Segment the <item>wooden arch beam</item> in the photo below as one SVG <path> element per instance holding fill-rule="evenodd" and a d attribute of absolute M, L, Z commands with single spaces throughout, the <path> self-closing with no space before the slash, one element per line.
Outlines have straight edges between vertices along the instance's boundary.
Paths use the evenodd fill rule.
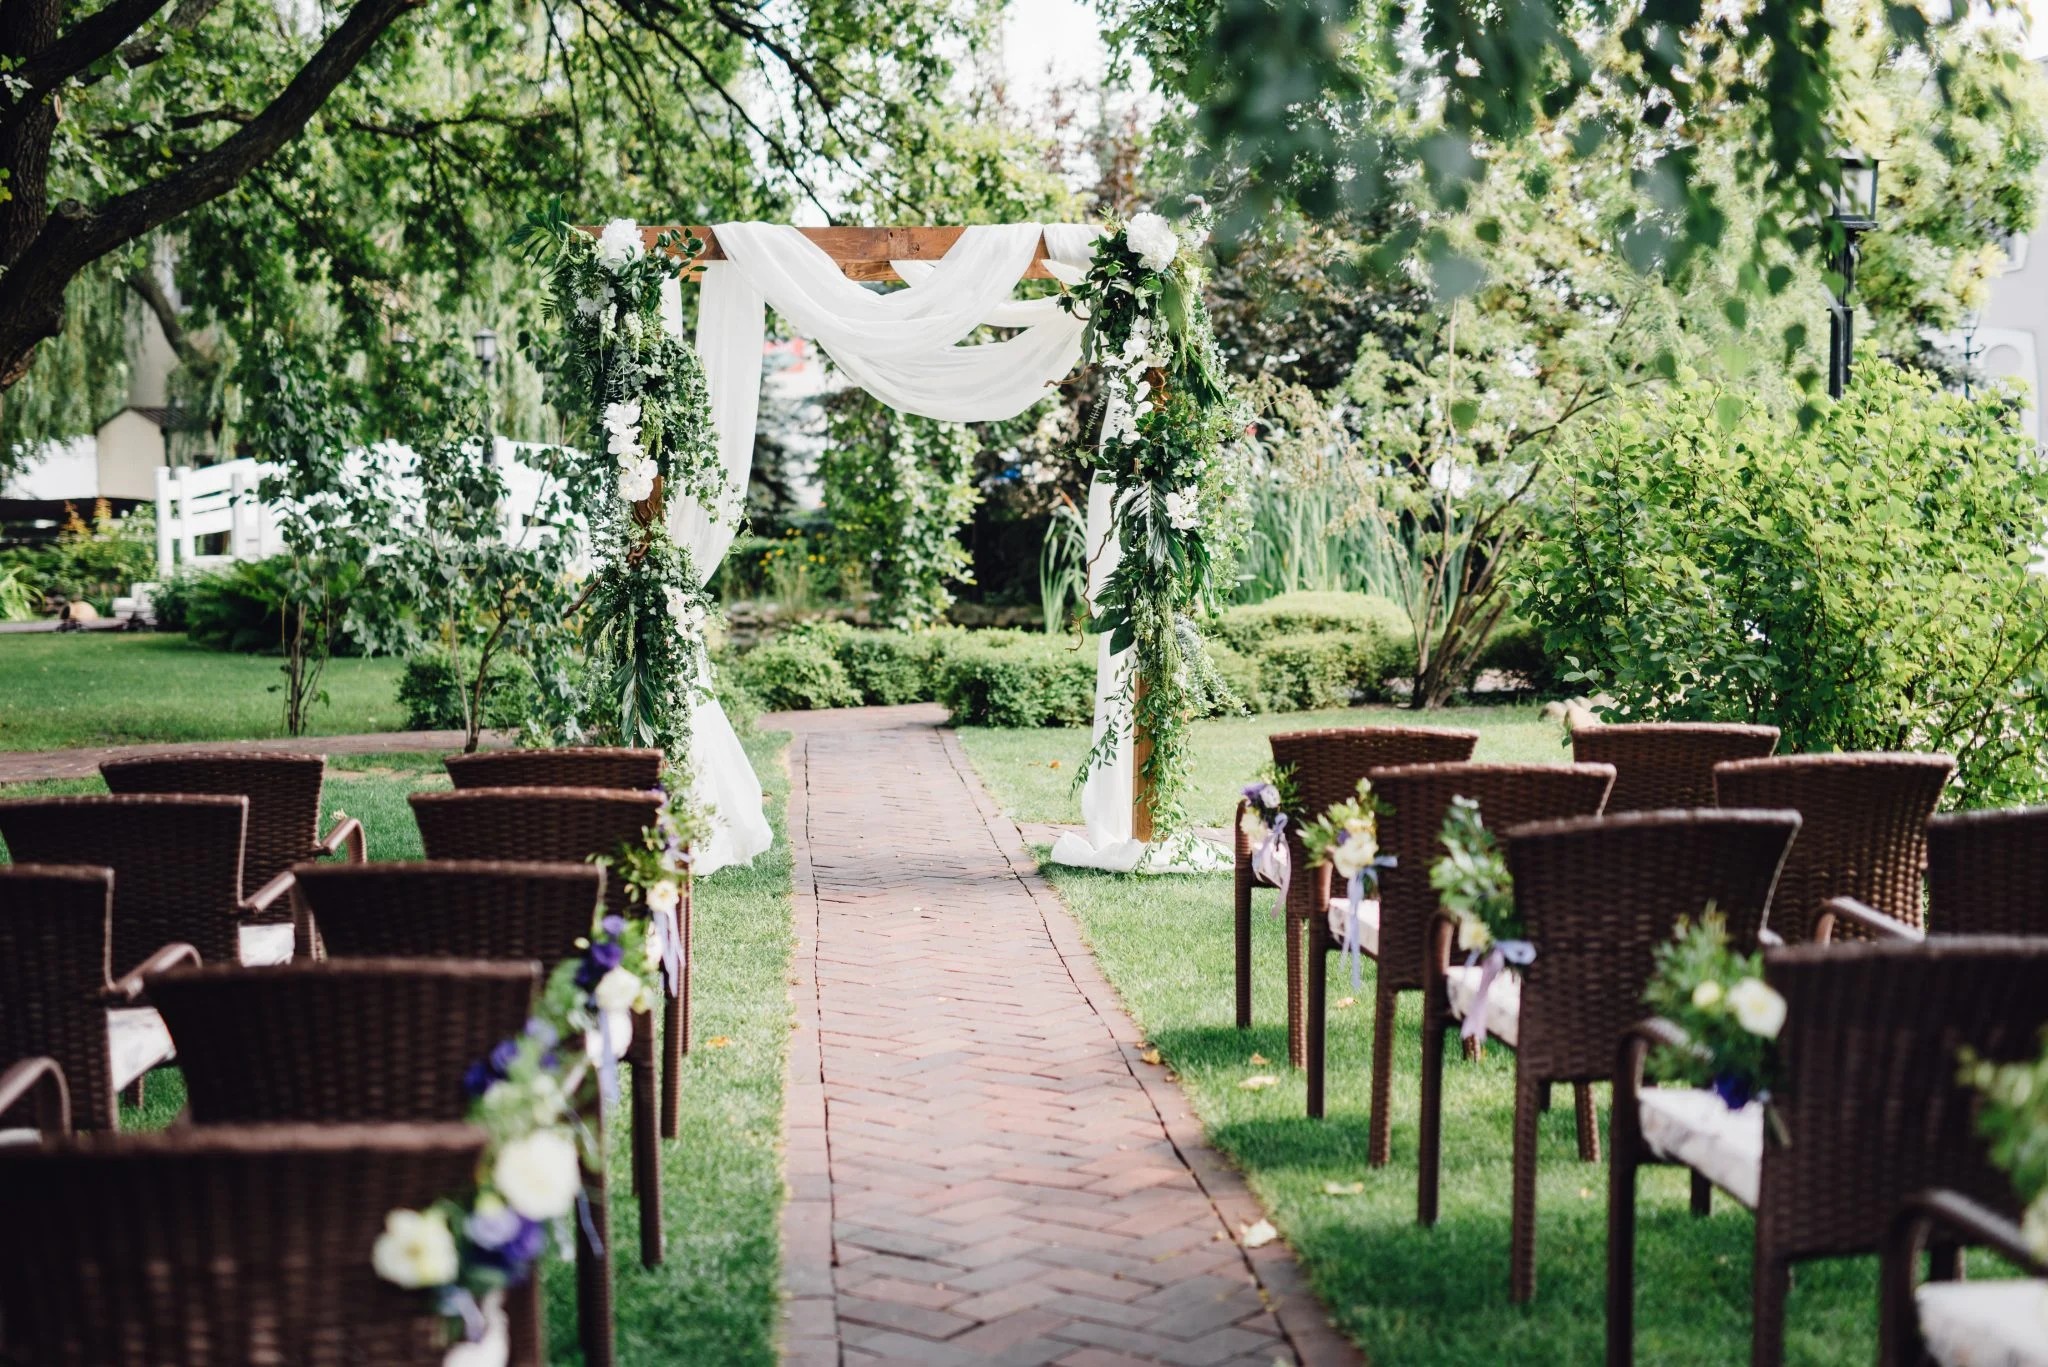
<path fill-rule="evenodd" d="M 798 230 L 832 257 L 850 279 L 866 281 L 893 280 L 899 278 L 890 263 L 896 260 L 936 260 L 944 256 L 965 230 L 959 226 L 911 226 L 903 227 L 811 227 Z M 650 250 L 662 233 L 679 230 L 696 236 L 706 244 L 699 261 L 727 260 L 712 228 L 704 226 L 672 225 L 647 225 L 642 228 L 643 239 Z M 1045 268 L 1046 249 L 1042 234 L 1023 278 L 1052 278 Z"/>

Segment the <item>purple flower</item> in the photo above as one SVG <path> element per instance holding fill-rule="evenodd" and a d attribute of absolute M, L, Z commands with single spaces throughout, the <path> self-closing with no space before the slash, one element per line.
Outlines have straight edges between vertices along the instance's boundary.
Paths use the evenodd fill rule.
<path fill-rule="evenodd" d="M 481 1059 L 471 1063 L 465 1071 L 462 1084 L 466 1093 L 473 1098 L 480 1098 L 498 1078 L 486 1060 Z"/>
<path fill-rule="evenodd" d="M 604 934 L 615 938 L 623 935 L 626 929 L 626 921 L 623 916 L 616 914 L 611 914 L 606 916 L 601 920 L 600 927 Z"/>
<path fill-rule="evenodd" d="M 479 1254 L 479 1260 L 503 1268 L 514 1285 L 523 1282 L 532 1265 L 546 1249 L 546 1227 L 504 1206 L 495 1210 L 473 1213 L 466 1222 L 464 1231 Z"/>
<path fill-rule="evenodd" d="M 503 1040 L 493 1048 L 489 1056 L 489 1063 L 492 1071 L 498 1077 L 507 1077 L 518 1056 L 519 1043 L 516 1038 Z"/>
<path fill-rule="evenodd" d="M 589 950 L 587 956 L 590 961 L 606 972 L 618 966 L 622 960 L 624 949 L 622 944 L 614 940 L 594 943 Z"/>
<path fill-rule="evenodd" d="M 536 1017 L 529 1019 L 524 1031 L 527 1037 L 534 1040 L 545 1050 L 550 1049 L 560 1041 L 560 1035 L 556 1028 L 544 1019 Z"/>
<path fill-rule="evenodd" d="M 1712 1079 L 1712 1089 L 1730 1110 L 1741 1110 L 1755 1095 L 1755 1088 L 1751 1081 L 1736 1074 L 1723 1072 Z"/>

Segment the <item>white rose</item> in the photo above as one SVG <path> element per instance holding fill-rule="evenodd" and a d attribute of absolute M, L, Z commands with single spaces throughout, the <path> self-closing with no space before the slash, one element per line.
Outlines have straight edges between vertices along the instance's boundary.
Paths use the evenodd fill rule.
<path fill-rule="evenodd" d="M 1192 487 L 1168 492 L 1165 499 L 1168 521 L 1172 528 L 1179 531 L 1190 531 L 1200 527 L 1201 517 L 1198 490 Z"/>
<path fill-rule="evenodd" d="M 454 1237 L 444 1217 L 438 1213 L 398 1209 L 388 1212 L 384 1230 L 375 1241 L 372 1254 L 373 1267 L 380 1277 L 408 1290 L 451 1284 L 458 1276 L 459 1262 Z"/>
<path fill-rule="evenodd" d="M 1702 1010 L 1710 1010 L 1722 1000 L 1723 991 L 1718 981 L 1707 979 L 1697 984 L 1691 996 L 1693 1006 Z"/>
<path fill-rule="evenodd" d="M 608 1012 L 632 1011 L 642 995 L 642 984 L 636 975 L 621 967 L 612 969 L 598 982 L 593 992 L 598 1009 Z"/>
<path fill-rule="evenodd" d="M 675 912 L 680 904 L 680 890 L 678 884 L 671 880 L 664 880 L 647 887 L 644 897 L 645 903 L 650 910 L 658 914 L 667 914 Z"/>
<path fill-rule="evenodd" d="M 639 227 L 633 219 L 618 218 L 609 221 L 599 235 L 597 246 L 598 256 L 607 268 L 615 271 L 621 266 L 639 258 L 644 254 L 644 245 Z"/>
<path fill-rule="evenodd" d="M 632 467 L 621 471 L 619 483 L 620 495 L 628 502 L 637 503 L 651 496 L 658 471 L 658 464 L 653 459 L 644 459 Z"/>
<path fill-rule="evenodd" d="M 1457 934 L 1460 948 L 1469 951 L 1486 949 L 1492 942 L 1491 932 L 1485 923 L 1476 917 L 1461 915 L 1458 922 Z"/>
<path fill-rule="evenodd" d="M 1375 844 L 1368 838 L 1352 837 L 1330 849 L 1330 859 L 1335 871 L 1347 880 L 1355 874 L 1362 872 L 1371 866 L 1377 852 Z"/>
<path fill-rule="evenodd" d="M 506 1144 L 500 1151 L 492 1172 L 492 1183 L 510 1207 L 530 1220 L 543 1221 L 563 1217 L 573 1208 L 583 1183 L 580 1160 L 573 1137 L 560 1128 L 535 1130 Z"/>
<path fill-rule="evenodd" d="M 2022 1223 L 2022 1238 L 2037 1257 L 2048 1259 L 2048 1191 L 2041 1193 L 2024 1212 Z"/>
<path fill-rule="evenodd" d="M 1165 218 L 1157 213 L 1147 212 L 1135 215 L 1126 226 L 1126 244 L 1137 255 L 1144 269 L 1156 271 L 1169 267 L 1179 250 L 1180 244 L 1175 231 Z"/>
<path fill-rule="evenodd" d="M 1727 992 L 1727 1002 L 1744 1031 L 1769 1039 L 1775 1039 L 1782 1029 L 1787 1013 L 1787 1005 L 1783 997 L 1759 978 L 1745 978 Z"/>
<path fill-rule="evenodd" d="M 1268 833 L 1267 825 L 1260 817 L 1257 810 L 1248 807 L 1241 818 L 1240 828 L 1249 839 L 1256 844 L 1263 841 Z"/>

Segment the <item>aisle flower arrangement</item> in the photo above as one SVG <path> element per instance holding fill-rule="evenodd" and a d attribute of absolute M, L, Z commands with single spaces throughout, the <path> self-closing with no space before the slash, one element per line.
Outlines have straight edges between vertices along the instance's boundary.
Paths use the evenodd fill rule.
<path fill-rule="evenodd" d="M 616 218 L 594 236 L 571 224 L 558 201 L 531 216 L 514 239 L 543 272 L 552 335 L 521 339 L 556 386 L 554 399 L 585 455 L 568 473 L 569 498 L 588 526 L 596 573 L 581 603 L 595 684 L 582 727 L 594 741 L 660 748 L 674 766 L 686 764 L 691 714 L 706 667 L 704 633 L 716 610 L 688 550 L 669 533 L 670 507 L 678 494 L 696 501 L 717 523 L 737 522 L 739 512 L 720 465 L 704 373 L 693 347 L 668 332 L 662 321 L 662 288 L 689 268 L 703 243 L 670 230 L 648 250 L 637 222 Z"/>
<path fill-rule="evenodd" d="M 1084 274 L 1067 273 L 1061 306 L 1087 320 L 1083 352 L 1104 371 L 1105 391 L 1095 469 L 1114 483 L 1113 524 L 1122 554 L 1094 600 L 1089 630 L 1109 637 L 1113 652 L 1132 651 L 1132 666 L 1124 678 L 1119 713 L 1152 741 L 1139 766 L 1162 841 L 1184 830 L 1190 769 L 1189 721 L 1234 701 L 1203 645 L 1193 619 L 1217 606 L 1228 568 L 1241 548 L 1248 519 L 1248 477 L 1239 444 L 1228 441 L 1247 424 L 1245 409 L 1229 396 L 1201 291 L 1200 253 L 1207 232 L 1200 222 L 1179 229 L 1155 212 L 1108 225 Z M 1083 767 L 1083 775 L 1112 758 L 1130 731 L 1109 727 Z"/>
<path fill-rule="evenodd" d="M 1347 912 L 1343 950 L 1350 969 L 1354 991 L 1362 985 L 1361 919 L 1366 892 L 1370 889 L 1376 897 L 1379 871 L 1396 865 L 1393 857 L 1381 854 L 1377 841 L 1377 818 L 1381 807 L 1368 779 L 1361 779 L 1353 797 L 1332 805 L 1300 831 L 1305 851 L 1313 866 L 1329 865 L 1335 874 L 1345 880 Z"/>
<path fill-rule="evenodd" d="M 1441 906 L 1456 919 L 1456 946 L 1467 953 L 1467 966 L 1479 965 L 1482 974 L 1474 998 L 1460 1030 L 1465 1039 L 1484 1039 L 1491 989 L 1507 965 L 1525 966 L 1536 958 L 1536 947 L 1527 939 L 1525 926 L 1515 904 L 1512 882 L 1504 857 L 1492 833 L 1485 827 L 1477 800 L 1454 797 L 1440 836 L 1446 852 L 1431 869 L 1430 882 L 1439 894 Z"/>
<path fill-rule="evenodd" d="M 1652 1052 L 1645 1068 L 1655 1081 L 1710 1089 L 1731 1109 L 1740 1109 L 1753 1100 L 1768 1104 L 1777 1067 L 1776 1042 L 1786 1020 L 1786 1000 L 1764 980 L 1760 953 L 1738 954 L 1728 942 L 1725 919 L 1710 908 L 1697 920 L 1682 920 L 1672 940 L 1658 947 L 1653 975 L 1643 1001 L 1658 1015 L 1674 1023 L 1689 1039 L 1689 1048 L 1662 1047 Z"/>
<path fill-rule="evenodd" d="M 1239 826 L 1253 847 L 1249 861 L 1255 873 L 1279 890 L 1273 913 L 1277 917 L 1285 902 L 1291 877 L 1291 853 L 1284 834 L 1298 812 L 1299 798 L 1291 766 L 1268 764 L 1254 781 L 1242 789 L 1245 809 Z"/>
<path fill-rule="evenodd" d="M 601 862 L 633 891 L 629 916 L 596 909 L 591 933 L 548 975 L 535 1011 L 519 1034 L 501 1041 L 466 1070 L 462 1083 L 471 1100 L 469 1119 L 488 1134 L 473 1190 L 447 1197 L 424 1210 L 392 1210 L 370 1256 L 377 1275 L 401 1287 L 429 1292 L 452 1328 L 448 1367 L 503 1361 L 491 1347 L 503 1335 L 502 1294 L 526 1281 L 550 1246 L 572 1253 L 575 1221 L 589 1222 L 583 1171 L 605 1161 L 583 1117 L 617 1097 L 617 1071 L 635 1012 L 651 1012 L 663 991 L 674 992 L 680 980 L 682 945 L 675 914 L 688 894 L 689 848 L 704 835 L 703 813 L 665 793 L 656 824 Z"/>

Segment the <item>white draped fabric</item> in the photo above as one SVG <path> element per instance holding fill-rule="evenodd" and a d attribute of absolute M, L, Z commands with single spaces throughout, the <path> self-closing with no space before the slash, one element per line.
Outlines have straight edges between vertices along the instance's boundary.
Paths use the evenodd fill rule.
<path fill-rule="evenodd" d="M 1014 301 L 1010 294 L 1030 265 L 1042 235 L 1050 258 L 1080 268 L 1087 264 L 1098 229 L 1086 226 L 1021 224 L 968 227 L 941 261 L 894 263 L 908 287 L 880 294 L 848 279 L 829 255 L 791 226 L 729 222 L 713 229 L 727 260 L 705 263 L 696 344 L 705 369 L 721 464 L 733 505 L 743 496 L 751 465 L 758 415 L 766 307 L 773 306 L 797 332 L 815 341 L 850 378 L 900 411 L 948 421 L 1002 420 L 1024 412 L 1079 362 L 1083 322 L 1060 310 L 1055 300 Z M 697 860 L 700 874 L 750 860 L 771 843 L 758 781 L 720 705 L 707 695 L 693 714 L 692 764 L 700 797 L 715 809 L 714 835 Z M 1096 772 L 1083 796 L 1092 845 L 1129 844 L 1130 757 L 1127 734 L 1116 764 Z M 671 513 L 671 530 L 707 578 L 727 553 L 735 531 L 692 501 L 679 498 Z M 1087 536 L 1090 547 L 1102 547 L 1111 535 L 1107 486 L 1091 491 Z M 1099 665 L 1097 730 L 1122 665 L 1103 644 Z M 1020 330 L 1003 340 L 970 346 L 958 345 L 982 324 Z M 680 334 L 680 290 L 672 286 L 669 326 Z M 1097 560 L 1114 564 L 1113 543 Z"/>

